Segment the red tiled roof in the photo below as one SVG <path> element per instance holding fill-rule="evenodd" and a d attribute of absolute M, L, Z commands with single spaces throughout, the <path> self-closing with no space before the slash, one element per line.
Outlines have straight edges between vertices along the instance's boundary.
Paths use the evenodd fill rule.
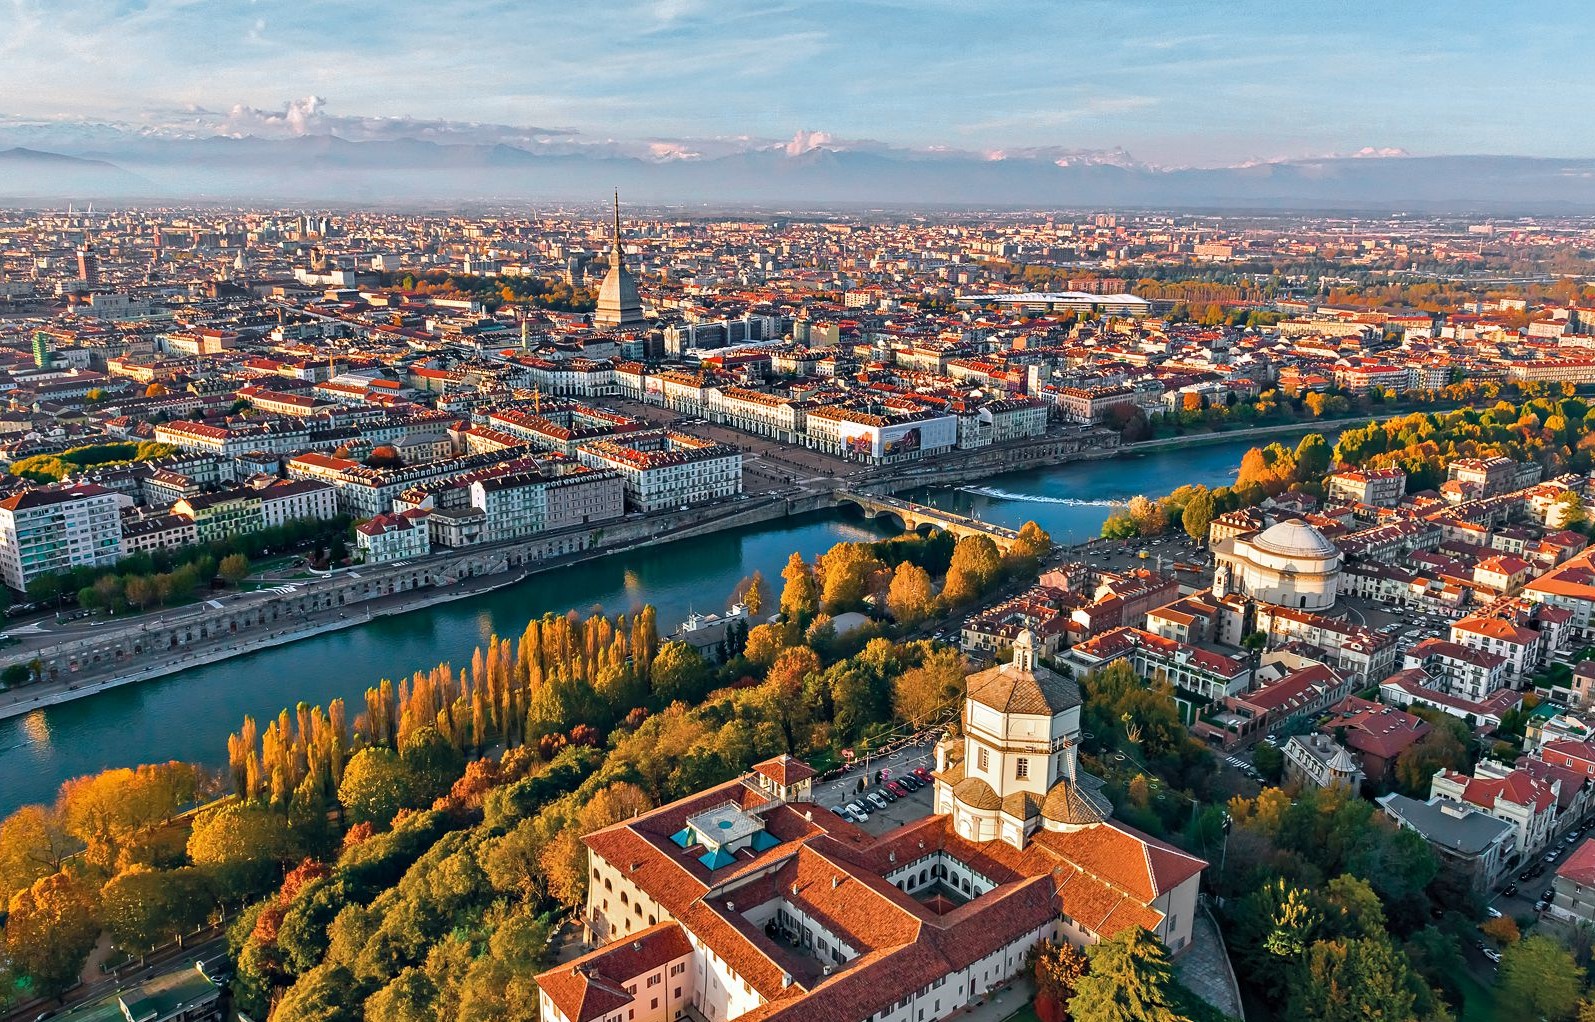
<path fill-rule="evenodd" d="M 665 922 L 639 932 L 624 940 L 614 942 L 536 977 L 536 984 L 571 1022 L 589 1022 L 626 1006 L 634 999 L 625 989 L 626 983 L 693 953 L 693 948 L 685 932 L 675 922 Z"/>

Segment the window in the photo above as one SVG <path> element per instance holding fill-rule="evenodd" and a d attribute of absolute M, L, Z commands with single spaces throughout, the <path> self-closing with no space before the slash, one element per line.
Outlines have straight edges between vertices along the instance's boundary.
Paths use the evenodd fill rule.
<path fill-rule="evenodd" d="M 977 764 L 979 770 L 984 771 L 989 770 L 989 754 L 987 749 L 983 747 L 977 747 Z"/>
<path fill-rule="evenodd" d="M 1028 758 L 1024 757 L 1016 757 L 1015 775 L 1017 779 L 1024 779 L 1028 778 Z"/>

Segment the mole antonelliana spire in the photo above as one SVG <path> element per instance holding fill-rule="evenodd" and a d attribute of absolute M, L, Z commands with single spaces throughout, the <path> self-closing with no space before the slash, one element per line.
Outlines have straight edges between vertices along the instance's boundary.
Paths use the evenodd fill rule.
<path fill-rule="evenodd" d="M 593 321 L 596 327 L 607 329 L 630 329 L 644 326 L 641 301 L 634 276 L 625 268 L 621 239 L 621 228 L 617 189 L 614 199 L 614 230 L 608 270 L 600 289 Z"/>

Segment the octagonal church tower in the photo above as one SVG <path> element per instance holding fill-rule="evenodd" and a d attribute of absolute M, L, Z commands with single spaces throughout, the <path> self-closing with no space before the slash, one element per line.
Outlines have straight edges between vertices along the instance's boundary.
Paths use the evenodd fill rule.
<path fill-rule="evenodd" d="M 957 835 L 976 841 L 1000 840 L 1021 848 L 1036 829 L 1071 831 L 1099 825 L 1111 815 L 1112 805 L 1101 792 L 1101 781 L 1079 770 L 1078 755 L 1082 698 L 1077 683 L 1036 663 L 1036 637 L 1027 628 L 1015 640 L 1011 661 L 968 676 L 961 750 L 952 739 L 944 739 L 936 749 L 935 812 L 952 817 Z"/>

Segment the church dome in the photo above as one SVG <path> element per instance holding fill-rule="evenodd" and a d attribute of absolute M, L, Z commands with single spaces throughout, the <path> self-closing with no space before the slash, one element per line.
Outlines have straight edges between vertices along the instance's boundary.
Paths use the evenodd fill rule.
<path fill-rule="evenodd" d="M 1252 540 L 1252 545 L 1259 550 L 1292 559 L 1309 560 L 1332 560 L 1338 556 L 1338 549 L 1319 530 L 1303 521 L 1293 519 L 1280 522 L 1262 532 Z"/>
<path fill-rule="evenodd" d="M 1076 682 L 1039 665 L 1027 668 L 1018 663 L 1012 662 L 991 667 L 967 678 L 967 699 L 1004 713 L 1054 716 L 1082 704 L 1082 698 Z"/>
<path fill-rule="evenodd" d="M 1080 785 L 1067 780 L 1061 780 L 1048 791 L 1041 808 L 1043 820 L 1067 827 L 1082 827 L 1102 823 L 1111 816 L 1112 806 L 1105 797 Z"/>
<path fill-rule="evenodd" d="M 961 803 L 975 810 L 995 811 L 1001 807 L 1002 801 L 990 784 L 978 778 L 968 777 L 954 786 L 953 795 Z"/>

